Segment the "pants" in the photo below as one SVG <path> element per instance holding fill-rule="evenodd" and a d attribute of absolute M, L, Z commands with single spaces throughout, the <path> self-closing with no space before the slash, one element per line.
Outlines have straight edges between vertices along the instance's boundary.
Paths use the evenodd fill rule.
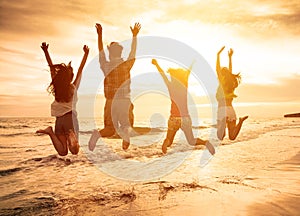
<path fill-rule="evenodd" d="M 104 108 L 104 128 L 108 128 L 115 131 L 115 130 L 112 119 L 112 114 L 111 109 L 112 111 L 112 105 L 113 99 L 106 99 L 105 105 Z M 134 116 L 133 112 L 134 106 L 131 102 L 128 115 L 129 117 L 130 126 L 133 127 L 134 121 Z"/>

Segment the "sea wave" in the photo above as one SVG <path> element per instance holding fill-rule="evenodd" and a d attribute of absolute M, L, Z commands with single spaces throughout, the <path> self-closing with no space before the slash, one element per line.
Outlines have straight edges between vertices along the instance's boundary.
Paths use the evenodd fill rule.
<path fill-rule="evenodd" d="M 11 175 L 22 170 L 22 168 L 20 167 L 17 167 L 8 169 L 2 170 L 0 170 L 0 176 L 6 176 Z"/>
<path fill-rule="evenodd" d="M 10 133 L 0 134 L 0 137 L 13 137 L 20 136 L 29 135 L 33 135 L 36 133 L 34 132 L 19 132 L 15 133 Z"/>

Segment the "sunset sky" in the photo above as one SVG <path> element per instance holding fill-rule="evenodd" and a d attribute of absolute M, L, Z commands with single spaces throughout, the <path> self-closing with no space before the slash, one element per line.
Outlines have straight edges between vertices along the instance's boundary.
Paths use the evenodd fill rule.
<path fill-rule="evenodd" d="M 161 36 L 176 39 L 190 46 L 196 50 L 206 59 L 213 69 L 215 68 L 216 53 L 224 44 L 228 50 L 231 46 L 234 50 L 233 61 L 233 71 L 242 73 L 242 83 L 237 90 L 239 97 L 237 101 L 241 103 L 262 102 L 287 102 L 296 104 L 295 111 L 300 112 L 300 0 L 240 0 L 197 0 L 157 1 L 153 0 L 135 1 L 104 0 L 66 1 L 54 0 L 50 1 L 32 0 L 0 0 L 0 36 L 0 65 L 0 116 L 50 116 L 50 104 L 54 98 L 45 91 L 50 82 L 47 64 L 40 46 L 41 42 L 46 41 L 50 44 L 50 53 L 55 63 L 67 62 L 71 61 L 76 72 L 83 54 L 82 48 L 85 43 L 91 48 L 87 64 L 97 56 L 97 35 L 94 26 L 96 22 L 102 23 L 105 45 L 112 41 L 123 41 L 131 38 L 130 25 L 137 21 L 143 25 L 139 36 Z M 223 65 L 227 65 L 227 49 L 221 56 Z M 143 67 L 144 71 L 151 71 L 154 67 L 150 64 Z M 140 70 L 138 62 L 133 70 L 133 74 Z M 191 85 L 192 93 L 198 92 Z M 95 74 L 102 72 L 98 69 Z"/>

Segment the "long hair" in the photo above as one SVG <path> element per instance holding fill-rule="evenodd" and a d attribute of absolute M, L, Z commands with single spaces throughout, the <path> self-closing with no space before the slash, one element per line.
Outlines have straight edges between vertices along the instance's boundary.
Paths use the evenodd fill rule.
<path fill-rule="evenodd" d="M 190 71 L 182 68 L 169 68 L 167 72 L 170 74 L 172 80 L 173 79 L 174 79 L 178 81 L 184 85 L 186 88 L 188 85 L 188 79 Z"/>
<path fill-rule="evenodd" d="M 225 93 L 233 93 L 235 89 L 236 88 L 237 88 L 241 81 L 241 77 L 240 73 L 236 74 L 232 74 L 228 69 L 229 68 L 224 67 L 223 69 L 222 67 L 222 77 L 221 84 L 223 89 Z"/>
<path fill-rule="evenodd" d="M 73 95 L 74 91 L 74 89 L 71 84 L 74 75 L 73 73 L 73 69 L 70 64 L 66 66 L 63 62 L 62 64 L 59 64 L 53 65 L 51 69 L 54 73 L 52 80 L 48 88 L 48 92 L 52 94 L 57 102 L 69 102 L 71 99 Z"/>

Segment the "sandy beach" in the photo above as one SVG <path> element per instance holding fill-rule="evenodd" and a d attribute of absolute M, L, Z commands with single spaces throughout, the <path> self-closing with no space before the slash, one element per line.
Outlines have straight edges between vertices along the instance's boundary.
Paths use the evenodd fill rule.
<path fill-rule="evenodd" d="M 161 142 L 159 137 L 163 137 L 165 131 L 153 130 L 153 134 L 137 136 L 132 140 L 142 143 L 156 136 L 157 142 L 149 146 L 140 146 L 132 145 L 127 152 L 121 150 L 120 139 L 105 139 L 106 146 L 109 150 L 100 150 L 101 146 L 98 141 L 95 153 L 87 153 L 87 142 L 83 143 L 80 154 L 76 156 L 59 157 L 54 151 L 47 137 L 34 135 L 31 131 L 42 122 L 35 120 L 32 127 L 22 127 L 20 123 L 17 130 L 23 131 L 22 136 L 15 134 L 4 134 L 6 122 L 2 118 L 1 153 L 1 162 L 0 211 L 1 215 L 298 215 L 300 203 L 299 195 L 300 187 L 300 145 L 300 123 L 298 119 L 275 119 L 271 121 L 249 120 L 239 138 L 233 142 L 226 139 L 223 144 L 217 147 L 217 153 L 206 166 L 201 165 L 201 159 L 205 149 L 201 147 L 187 150 L 179 135 L 176 139 L 174 145 L 167 155 L 162 155 L 160 148 Z M 131 164 L 132 161 L 146 162 L 153 161 L 153 163 L 145 163 L 138 167 Z M 81 135 L 81 141 L 88 140 L 90 133 L 86 132 Z M 204 129 L 199 129 L 204 137 L 208 136 Z M 108 152 L 117 153 L 118 158 Z M 137 181 L 127 180 L 134 177 Z M 123 180 L 119 177 L 128 178 Z M 23 123 L 30 121 L 26 119 Z"/>
<path fill-rule="evenodd" d="M 127 185 L 128 189 L 128 194 L 122 195 L 120 199 L 123 199 L 124 205 L 118 206 L 111 205 L 95 208 L 95 204 L 87 205 L 81 205 L 87 215 L 99 215 L 99 213 L 105 215 L 298 215 L 300 210 L 300 201 L 299 196 L 300 186 L 299 182 L 300 178 L 300 157 L 299 150 L 300 136 L 294 134 L 300 134 L 300 127 L 295 128 L 269 132 L 255 139 L 244 142 L 238 142 L 233 145 L 221 147 L 213 160 L 206 166 L 202 168 L 197 167 L 199 155 L 196 151 L 184 164 L 174 172 L 158 181 L 150 182 L 139 184 Z"/>
<path fill-rule="evenodd" d="M 210 0 L 142 1 L 122 0 L 49 1 L 29 0 L 8 1 L 4 0 L 0 2 L 0 54 L 0 216 L 204 216 L 300 216 L 300 0 Z"/>

